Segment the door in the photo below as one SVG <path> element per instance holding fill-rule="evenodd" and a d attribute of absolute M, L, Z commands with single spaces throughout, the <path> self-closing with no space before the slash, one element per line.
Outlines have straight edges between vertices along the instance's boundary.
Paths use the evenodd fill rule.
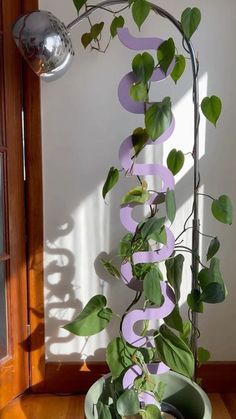
<path fill-rule="evenodd" d="M 23 153 L 21 119 L 22 110 L 21 79 L 21 69 L 20 58 L 13 43 L 11 35 L 11 24 L 21 12 L 21 0 L 2 0 L 0 4 L 0 97 L 1 101 L 0 110 L 0 408 L 4 406 L 8 401 L 20 394 L 27 388 L 29 379 L 27 337 L 27 286 L 25 250 L 26 244 L 24 206 L 24 186 Z"/>

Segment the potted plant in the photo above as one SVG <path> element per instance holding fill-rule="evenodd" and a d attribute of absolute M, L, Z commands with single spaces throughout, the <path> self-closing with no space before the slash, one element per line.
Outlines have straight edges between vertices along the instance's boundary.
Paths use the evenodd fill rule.
<path fill-rule="evenodd" d="M 107 347 L 106 359 L 112 374 L 102 378 L 91 387 L 86 398 L 85 411 L 87 419 L 136 418 L 154 418 L 169 417 L 191 419 L 211 419 L 211 408 L 207 396 L 195 382 L 197 365 L 209 359 L 209 352 L 203 348 L 197 348 L 198 329 L 197 324 L 198 313 L 203 313 L 204 304 L 222 303 L 226 296 L 226 288 L 220 271 L 219 260 L 216 255 L 220 247 L 219 238 L 201 233 L 198 206 L 200 177 L 198 163 L 198 150 L 199 110 L 197 78 L 199 64 L 190 41 L 201 20 L 201 14 L 198 8 L 188 8 L 184 10 L 179 21 L 164 10 L 146 0 L 131 0 L 129 4 L 133 18 L 139 29 L 152 10 L 171 21 L 182 36 L 184 53 L 176 53 L 175 41 L 171 38 L 166 40 L 134 38 L 124 26 L 124 19 L 120 11 L 114 13 L 110 28 L 111 39 L 117 35 L 124 45 L 139 52 L 132 60 L 132 71 L 121 80 L 118 93 L 121 104 L 128 111 L 145 115 L 143 127 L 136 127 L 122 143 L 120 149 L 121 168 L 110 167 L 103 189 L 103 199 L 118 181 L 121 174 L 137 177 L 137 185 L 124 195 L 121 202 L 121 222 L 127 231 L 120 243 L 118 251 L 121 261 L 121 269 L 117 268 L 110 260 L 102 260 L 104 268 L 112 275 L 134 291 L 134 297 L 120 319 L 120 329 Z M 147 145 L 158 145 L 168 140 L 174 129 L 174 119 L 170 97 L 166 96 L 157 102 L 151 103 L 149 97 L 151 82 L 163 80 L 169 76 L 176 83 L 184 73 L 187 55 L 190 59 L 193 76 L 194 141 L 191 153 L 194 163 L 193 177 L 194 183 L 192 212 L 186 220 L 178 237 L 174 237 L 171 229 L 176 213 L 174 186 L 174 177 L 183 167 L 185 157 L 183 151 L 172 149 L 167 159 L 167 167 L 157 164 L 143 164 L 137 160 Z M 108 325 L 115 313 L 108 307 L 105 296 L 97 295 L 92 297 L 78 316 L 63 328 L 79 336 L 89 336 L 98 333 Z M 189 309 L 187 321 L 182 318 L 179 307 L 180 291 L 185 252 L 190 252 L 192 259 L 191 269 L 192 285 L 187 301 Z M 232 204 L 227 194 L 214 198 L 207 194 L 201 194 L 212 200 L 211 214 L 220 222 L 232 225 Z M 215 126 L 221 112 L 221 99 L 216 96 L 202 98 L 201 109 L 205 117 Z M 120 3 L 127 4 L 125 0 L 116 1 L 108 0 L 95 6 L 87 6 L 85 0 L 73 0 L 80 17 L 75 20 L 76 24 L 99 8 L 111 12 L 108 6 Z M 84 47 L 101 50 L 100 39 L 104 22 L 92 24 L 89 19 L 90 29 L 80 38 Z M 15 25 L 16 41 L 29 62 L 36 45 L 31 45 L 28 56 L 22 28 Z M 148 215 L 138 223 L 132 217 L 132 209 L 138 205 L 144 205 L 150 209 Z M 201 259 L 199 251 L 199 234 L 209 240 L 206 262 Z M 158 176 L 163 184 L 158 190 L 150 190 L 144 175 Z M 187 229 L 192 229 L 192 245 L 188 246 L 183 241 Z M 162 319 L 162 324 L 151 330 L 149 322 Z M 68 35 L 64 27 L 60 26 L 58 32 L 62 33 L 62 42 Z M 142 321 L 142 330 L 137 331 L 134 327 L 138 321 Z M 39 62 L 35 57 L 30 66 L 39 68 Z M 47 58 L 49 72 L 56 64 Z M 72 54 L 70 42 L 64 57 Z M 50 22 L 57 26 L 57 19 L 50 16 Z M 164 269 L 159 267 L 161 262 L 165 263 Z M 59 72 L 64 69 L 60 62 Z M 87 9 L 80 15 L 83 6 Z M 73 21 L 67 28 L 74 27 Z M 45 64 L 40 71 L 45 72 Z M 149 48 L 155 55 L 149 53 Z"/>
<path fill-rule="evenodd" d="M 212 417 L 210 403 L 202 390 L 191 380 L 196 377 L 196 365 L 208 361 L 210 354 L 203 348 L 197 348 L 197 313 L 202 313 L 204 304 L 220 303 L 225 299 L 226 289 L 220 272 L 219 259 L 215 256 L 220 246 L 218 238 L 211 235 L 207 255 L 207 267 L 200 258 L 198 244 L 200 229 L 198 214 L 199 180 L 198 157 L 198 134 L 199 120 L 197 82 L 198 64 L 189 40 L 200 23 L 201 14 L 198 8 L 188 8 L 182 12 L 181 22 L 171 19 L 183 36 L 184 54 L 177 53 L 174 40 L 146 39 L 145 46 L 130 35 L 128 29 L 123 29 L 125 19 L 115 12 L 110 28 L 111 37 L 118 35 L 121 41 L 129 48 L 146 52 L 139 53 L 132 59 L 132 72 L 125 76 L 120 83 L 118 92 L 121 105 L 131 112 L 144 114 L 144 126 L 135 128 L 133 132 L 121 145 L 120 152 L 121 170 L 111 166 L 103 190 L 103 199 L 118 181 L 120 174 L 136 176 L 138 185 L 125 193 L 121 203 L 121 221 L 128 232 L 120 242 L 118 251 L 121 261 L 120 271 L 110 260 L 102 260 L 104 268 L 116 278 L 121 278 L 127 286 L 134 290 L 134 299 L 120 319 L 120 329 L 117 337 L 108 344 L 106 357 L 111 373 L 108 377 L 102 378 L 92 386 L 86 398 L 85 411 L 87 419 L 98 418 L 103 419 L 127 417 L 160 418 L 163 411 L 173 415 L 168 417 L 199 419 Z M 167 159 L 167 167 L 137 163 L 137 158 L 148 144 L 160 144 L 167 140 L 174 128 L 174 118 L 171 108 L 171 100 L 168 96 L 156 103 L 150 103 L 149 94 L 152 82 L 161 80 L 170 76 L 176 84 L 185 71 L 187 53 L 192 58 L 195 123 L 194 144 L 191 154 L 194 161 L 194 184 L 192 212 L 185 222 L 182 231 L 176 239 L 172 236 L 171 227 L 176 215 L 174 188 L 174 177 L 182 168 L 185 156 L 181 150 L 172 149 Z M 113 315 L 104 296 L 98 294 L 90 300 L 83 310 L 65 329 L 77 335 L 88 336 L 99 332 L 107 326 Z M 179 308 L 180 290 L 185 251 L 192 253 L 192 290 L 188 296 L 189 316 L 187 322 L 182 319 Z M 222 194 L 218 199 L 212 198 L 212 214 L 219 221 L 226 224 L 232 224 L 232 205 L 228 196 Z M 216 96 L 202 98 L 201 111 L 207 119 L 215 125 L 221 113 L 221 100 Z M 145 0 L 134 0 L 130 5 L 135 23 L 140 28 L 153 6 Z M 92 25 L 90 21 L 90 30 L 81 37 L 82 45 L 101 50 L 99 39 L 103 26 L 103 22 Z M 138 205 L 150 206 L 149 214 L 137 224 L 132 217 L 132 209 Z M 150 190 L 143 176 L 148 174 L 161 177 L 162 187 L 158 190 Z M 192 228 L 192 247 L 187 247 L 181 240 L 188 228 Z M 163 324 L 149 334 L 149 320 L 163 318 Z M 143 322 L 143 330 L 138 333 L 132 328 L 139 320 Z M 74 0 L 79 13 L 84 2 Z M 165 270 L 161 271 L 158 264 L 165 260 Z M 154 58 L 146 49 L 156 49 Z M 164 206 L 166 212 L 161 216 L 157 215 Z M 193 218 L 193 226 L 188 225 Z M 166 11 L 159 14 L 166 16 Z"/>

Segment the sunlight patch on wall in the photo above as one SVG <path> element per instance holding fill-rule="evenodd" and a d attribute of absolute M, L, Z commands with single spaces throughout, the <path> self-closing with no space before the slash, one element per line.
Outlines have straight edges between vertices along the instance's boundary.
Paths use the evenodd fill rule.
<path fill-rule="evenodd" d="M 174 112 L 176 123 L 176 127 L 172 137 L 172 141 L 166 141 L 163 152 L 163 161 L 165 165 L 169 152 L 174 148 L 181 150 L 185 153 L 192 152 L 193 144 L 193 134 L 194 130 L 193 121 L 193 113 L 192 88 L 174 105 Z M 177 205 L 177 212 L 175 221 L 172 228 L 173 232 L 176 238 L 181 232 L 185 221 L 192 209 L 193 179 L 193 160 L 191 154 L 185 155 L 185 163 L 181 171 L 175 176 L 176 184 L 175 190 Z M 191 272 L 190 268 L 191 262 L 191 254 L 184 252 L 185 261 L 184 265 L 180 304 L 185 312 L 186 310 L 186 300 L 191 288 Z M 201 117 L 199 132 L 199 158 L 201 166 L 201 158 L 205 155 L 206 137 L 206 121 L 204 117 Z M 207 72 L 199 80 L 199 96 L 200 100 L 207 95 L 208 79 Z M 191 229 L 182 235 L 179 241 L 184 240 L 184 245 L 191 248 L 192 234 Z M 199 216 L 201 220 L 203 216 L 203 200 L 199 199 Z M 204 193 L 204 185 L 200 185 L 199 193 Z M 202 241 L 200 236 L 200 253 Z M 191 227 L 191 220 L 187 225 Z"/>
<path fill-rule="evenodd" d="M 193 110 L 192 93 L 192 89 L 189 89 L 175 105 L 173 109 L 174 114 L 175 118 L 176 124 L 175 130 L 171 138 L 172 141 L 168 141 L 165 143 L 163 155 L 163 162 L 166 163 L 167 158 L 170 151 L 174 148 L 181 150 L 185 153 L 192 152 L 193 144 Z M 205 154 L 206 126 L 206 120 L 202 115 L 199 130 L 199 135 L 200 141 L 199 146 L 199 159 Z M 178 183 L 187 173 L 193 166 L 193 161 L 191 155 L 187 155 L 185 158 L 185 163 L 182 169 L 176 177 L 176 183 Z M 204 98 L 207 94 L 208 76 L 206 72 L 199 80 L 199 99 Z M 192 109 L 192 113 L 190 112 Z"/>

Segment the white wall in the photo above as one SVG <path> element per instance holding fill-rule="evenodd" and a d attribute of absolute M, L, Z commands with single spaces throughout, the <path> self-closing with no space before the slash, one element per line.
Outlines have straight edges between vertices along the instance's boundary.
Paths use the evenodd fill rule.
<path fill-rule="evenodd" d="M 44 179 L 45 253 L 45 290 L 47 357 L 49 361 L 77 361 L 87 357 L 94 360 L 104 360 L 104 349 L 118 324 L 115 320 L 109 329 L 87 340 L 71 336 L 59 327 L 71 319 L 95 293 L 107 294 L 109 305 L 119 313 L 130 303 L 133 293 L 122 284 L 109 278 L 100 267 L 99 259 L 100 253 L 114 254 L 118 242 L 125 233 L 119 222 L 119 200 L 132 183 L 130 179 L 125 180 L 110 194 L 108 207 L 102 200 L 101 189 L 109 167 L 119 165 L 117 156 L 120 143 L 135 127 L 143 124 L 143 117 L 127 113 L 120 105 L 117 98 L 117 87 L 120 80 L 130 69 L 130 63 L 135 52 L 127 50 L 116 38 L 105 55 L 84 51 L 80 43 L 80 37 L 87 29 L 87 23 L 83 22 L 72 34 L 76 57 L 68 73 L 61 79 L 50 84 L 42 84 L 43 167 Z M 229 194 L 235 205 L 236 195 L 235 153 L 236 149 L 234 129 L 236 87 L 234 82 L 236 25 L 236 4 L 234 0 L 227 0 L 227 5 L 220 0 L 190 1 L 182 0 L 178 2 L 160 0 L 159 4 L 178 17 L 186 6 L 199 6 L 202 12 L 201 30 L 194 36 L 194 43 L 201 62 L 200 73 L 200 96 L 216 94 L 223 99 L 223 113 L 216 130 L 202 119 L 201 126 L 201 152 L 202 190 L 216 197 L 224 193 Z M 234 322 L 236 317 L 234 265 L 234 251 L 236 247 L 235 228 L 221 225 L 211 218 L 209 201 L 201 201 L 201 230 L 219 235 L 222 245 L 221 253 L 222 270 L 229 292 L 227 301 L 219 306 L 208 305 L 200 319 L 201 331 L 201 344 L 211 350 L 213 360 L 236 360 L 236 336 Z M 168 95 L 172 97 L 176 122 L 176 131 L 164 147 L 152 147 L 146 154 L 149 161 L 165 161 L 170 149 L 175 148 L 191 151 L 192 141 L 191 72 L 189 70 L 175 88 L 172 80 L 153 86 L 153 98 L 159 100 Z M 174 228 L 176 235 L 180 230 L 180 224 L 186 217 L 191 207 L 192 167 L 191 157 L 187 157 L 185 168 L 176 178 L 176 191 L 179 210 Z M 176 30 L 164 19 L 153 16 L 143 27 L 142 36 L 176 37 Z M 40 0 L 40 8 L 51 11 L 65 22 L 72 20 L 76 14 L 71 1 L 55 0 Z M 189 289 L 190 272 L 185 270 L 183 292 L 186 297 Z M 136 28 L 132 25 L 132 34 L 140 36 Z M 104 19 L 100 12 L 97 16 L 98 21 Z M 187 311 L 183 298 L 183 311 Z"/>

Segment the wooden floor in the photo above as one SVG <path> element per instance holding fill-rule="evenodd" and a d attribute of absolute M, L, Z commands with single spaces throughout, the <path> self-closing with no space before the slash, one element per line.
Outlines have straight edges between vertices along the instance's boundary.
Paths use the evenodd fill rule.
<path fill-rule="evenodd" d="M 0 412 L 0 419 L 84 419 L 83 408 L 84 400 L 84 396 L 67 396 L 45 395 L 27 395 L 16 399 Z M 213 405 L 213 415 L 212 419 L 236 419 L 236 393 L 226 394 L 213 393 L 208 395 Z"/>
<path fill-rule="evenodd" d="M 236 394 L 234 393 L 229 393 L 221 394 L 217 393 L 213 393 L 208 395 L 211 401 L 213 409 L 213 412 L 212 419 L 236 419 Z"/>

